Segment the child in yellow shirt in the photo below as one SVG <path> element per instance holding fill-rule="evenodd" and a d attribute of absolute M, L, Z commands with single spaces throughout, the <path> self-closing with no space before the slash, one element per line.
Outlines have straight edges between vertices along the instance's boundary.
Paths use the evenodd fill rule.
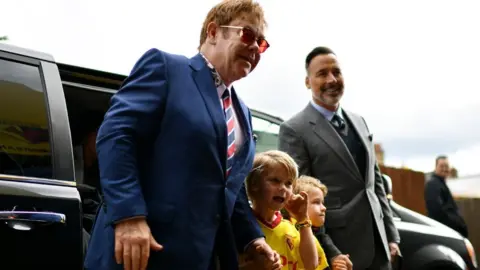
<path fill-rule="evenodd" d="M 297 179 L 297 183 L 294 190 L 294 194 L 299 194 L 302 192 L 307 192 L 309 201 L 308 204 L 308 213 L 310 218 L 312 222 L 312 230 L 317 230 L 324 225 L 325 221 L 326 208 L 324 204 L 324 198 L 327 194 L 328 190 L 326 186 L 317 179 L 309 176 L 301 176 Z M 322 270 L 328 267 L 328 264 L 325 253 L 323 249 L 317 239 L 315 238 L 318 254 L 319 260 L 319 265 L 316 270 Z M 345 265 L 334 265 L 331 269 L 347 269 Z"/>
<path fill-rule="evenodd" d="M 318 264 L 318 256 L 315 238 L 311 229 L 311 223 L 308 213 L 308 195 L 305 191 L 293 196 L 293 192 L 298 174 L 297 164 L 289 155 L 284 152 L 274 150 L 260 153 L 255 156 L 252 170 L 247 177 L 246 182 L 246 187 L 247 193 L 252 203 L 252 207 L 257 217 L 257 220 L 265 236 L 267 244 L 280 255 L 282 262 L 282 270 L 295 270 L 306 269 L 313 270 L 317 268 Z M 288 210 L 289 214 L 298 221 L 295 226 L 288 220 L 282 218 L 280 211 L 284 207 Z M 244 256 L 240 258 L 241 269 L 251 269 Z"/>

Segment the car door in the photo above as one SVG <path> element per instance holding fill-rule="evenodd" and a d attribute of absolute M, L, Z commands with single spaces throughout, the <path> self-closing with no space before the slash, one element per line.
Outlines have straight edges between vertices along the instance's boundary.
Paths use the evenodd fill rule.
<path fill-rule="evenodd" d="M 81 214 L 81 200 L 74 181 L 73 156 L 65 100 L 57 67 L 50 56 L 16 47 L 0 44 L 0 240 L 0 256 L 3 264 L 8 264 L 10 269 L 39 269 L 43 267 L 50 269 L 83 269 L 82 225 Z"/>
<path fill-rule="evenodd" d="M 279 118 L 271 116 L 256 110 L 251 110 L 252 115 L 252 119 L 253 133 L 255 137 L 256 141 L 256 153 L 264 152 L 270 150 L 278 150 L 278 137 L 280 125 L 283 121 Z"/>

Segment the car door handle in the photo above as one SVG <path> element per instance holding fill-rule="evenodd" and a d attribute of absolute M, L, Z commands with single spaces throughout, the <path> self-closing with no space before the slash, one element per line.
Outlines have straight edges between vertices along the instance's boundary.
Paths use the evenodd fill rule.
<path fill-rule="evenodd" d="M 35 224 L 50 224 L 54 223 L 65 224 L 66 222 L 66 217 L 64 214 L 52 212 L 25 211 L 0 211 L 0 221 L 11 222 L 17 222 Z"/>

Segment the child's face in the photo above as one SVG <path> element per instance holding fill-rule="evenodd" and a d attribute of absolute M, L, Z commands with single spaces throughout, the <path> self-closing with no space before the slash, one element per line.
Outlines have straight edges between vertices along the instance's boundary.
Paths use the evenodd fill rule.
<path fill-rule="evenodd" d="M 325 208 L 324 203 L 324 197 L 323 193 L 321 189 L 314 187 L 316 188 L 311 188 L 307 193 L 309 198 L 308 213 L 310 218 L 312 222 L 312 225 L 316 227 L 322 227 L 325 221 L 326 206 Z"/>
<path fill-rule="evenodd" d="M 259 205 L 263 205 L 274 211 L 278 211 L 282 209 L 291 197 L 293 192 L 293 179 L 290 179 L 288 175 L 287 170 L 281 166 L 277 166 L 268 171 L 264 172 L 263 178 L 259 181 L 258 192 L 258 197 L 257 201 Z"/>

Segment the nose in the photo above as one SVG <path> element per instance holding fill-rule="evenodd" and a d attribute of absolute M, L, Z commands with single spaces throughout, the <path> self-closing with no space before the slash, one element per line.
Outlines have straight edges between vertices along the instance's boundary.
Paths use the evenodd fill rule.
<path fill-rule="evenodd" d="M 259 48 L 259 44 L 258 44 L 257 40 L 254 40 L 249 46 L 249 50 L 251 50 L 253 52 L 258 52 Z"/>
<path fill-rule="evenodd" d="M 332 72 L 329 72 L 327 78 L 327 83 L 335 83 L 337 82 L 337 78 L 335 76 Z"/>
<path fill-rule="evenodd" d="M 326 209 L 325 205 L 322 204 L 320 209 L 322 212 L 326 212 L 327 207 Z"/>

